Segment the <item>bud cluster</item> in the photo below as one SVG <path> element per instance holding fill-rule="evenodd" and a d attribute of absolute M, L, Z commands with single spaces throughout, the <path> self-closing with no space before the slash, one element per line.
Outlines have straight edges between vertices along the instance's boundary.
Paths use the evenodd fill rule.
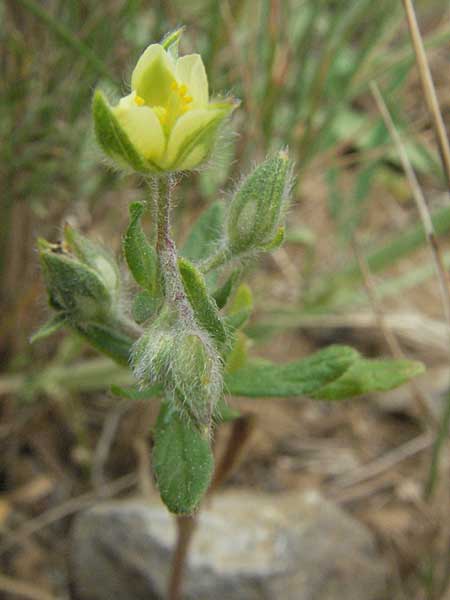
<path fill-rule="evenodd" d="M 208 427 L 216 404 L 222 393 L 222 367 L 221 362 L 207 334 L 199 328 L 186 329 L 185 324 L 180 321 L 171 324 L 164 318 L 160 318 L 150 326 L 133 347 L 131 363 L 136 380 L 144 390 L 148 385 L 161 384 L 179 414 L 183 414 L 195 423 Z"/>

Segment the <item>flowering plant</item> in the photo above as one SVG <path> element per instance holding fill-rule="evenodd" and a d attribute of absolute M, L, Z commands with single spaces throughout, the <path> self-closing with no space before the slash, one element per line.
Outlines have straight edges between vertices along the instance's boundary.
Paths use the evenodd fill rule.
<path fill-rule="evenodd" d="M 140 57 L 131 77 L 131 92 L 112 107 L 101 91 L 95 91 L 93 109 L 95 129 L 101 149 L 119 165 L 142 174 L 149 185 L 149 201 L 131 203 L 129 224 L 122 241 L 125 259 L 138 288 L 130 315 L 121 299 L 123 287 L 120 270 L 110 252 L 67 226 L 62 244 L 39 243 L 42 268 L 54 317 L 34 338 L 38 339 L 66 324 L 98 350 L 130 368 L 136 385 L 130 388 L 114 388 L 114 392 L 127 398 L 161 398 L 161 409 L 153 430 L 153 468 L 163 501 L 174 514 L 193 514 L 211 483 L 214 489 L 223 478 L 237 453 L 238 437 L 232 437 L 233 444 L 213 479 L 214 461 L 211 442 L 214 429 L 222 422 L 231 421 L 242 434 L 245 418 L 227 404 L 226 395 L 258 397 L 308 396 L 320 400 L 338 400 L 373 391 L 388 390 L 423 371 L 419 362 L 363 359 L 356 350 L 345 346 L 331 346 L 308 357 L 283 365 L 251 358 L 245 326 L 254 306 L 250 289 L 242 280 L 246 270 L 262 252 L 275 251 L 283 242 L 286 214 L 293 185 L 293 167 L 286 149 L 275 153 L 254 168 L 235 190 L 227 204 L 216 200 L 198 220 L 180 253 L 172 237 L 170 219 L 178 171 L 193 170 L 206 160 L 218 138 L 218 129 L 238 104 L 234 99 L 210 102 L 207 77 L 200 55 L 194 54 L 178 57 L 179 29 L 160 44 L 151 44 Z M 145 233 L 141 220 L 147 210 L 151 215 L 151 228 Z"/>

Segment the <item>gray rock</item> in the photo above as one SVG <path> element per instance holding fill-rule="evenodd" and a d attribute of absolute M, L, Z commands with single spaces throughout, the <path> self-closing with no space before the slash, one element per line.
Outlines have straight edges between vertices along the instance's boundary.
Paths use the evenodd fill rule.
<path fill-rule="evenodd" d="M 362 525 L 314 492 L 302 494 L 294 493 L 273 496 L 250 492 L 234 491 L 217 496 L 202 509 L 199 525 L 192 544 L 184 588 L 186 600 L 381 600 L 385 598 L 386 568 L 381 558 L 377 555 L 371 533 Z M 81 600 L 148 600 L 164 598 L 175 534 L 173 519 L 156 498 L 154 502 L 131 501 L 100 504 L 79 515 L 75 522 L 72 534 L 71 574 L 77 597 Z"/>

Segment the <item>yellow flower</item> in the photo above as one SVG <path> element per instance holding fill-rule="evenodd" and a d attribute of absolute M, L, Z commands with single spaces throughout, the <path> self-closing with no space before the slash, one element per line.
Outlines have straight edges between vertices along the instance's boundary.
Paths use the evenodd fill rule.
<path fill-rule="evenodd" d="M 140 57 L 132 74 L 131 83 L 132 92 L 120 100 L 117 106 L 111 107 L 101 92 L 97 91 L 94 98 L 94 115 L 97 137 L 104 151 L 119 162 L 125 162 L 134 169 L 143 172 L 155 172 L 189 170 L 196 167 L 207 158 L 215 142 L 218 127 L 238 104 L 232 99 L 210 102 L 207 76 L 200 54 L 193 54 L 177 57 L 176 48 L 181 30 L 166 39 L 171 43 L 151 44 Z"/>

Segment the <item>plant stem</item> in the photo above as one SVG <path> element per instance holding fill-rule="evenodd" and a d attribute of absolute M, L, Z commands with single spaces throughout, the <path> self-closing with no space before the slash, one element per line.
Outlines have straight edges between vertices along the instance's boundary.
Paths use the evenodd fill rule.
<path fill-rule="evenodd" d="M 158 208 L 158 215 L 156 249 L 158 254 L 162 274 L 164 283 L 166 301 L 168 306 L 173 309 L 188 327 L 195 327 L 195 320 L 193 310 L 186 296 L 184 288 L 178 268 L 178 258 L 176 246 L 170 235 L 170 217 L 172 192 L 174 187 L 174 179 L 170 176 L 159 178 L 159 193 L 157 198 Z"/>
<path fill-rule="evenodd" d="M 168 596 L 168 600 L 181 600 L 183 575 L 185 570 L 186 563 L 191 540 L 196 527 L 197 519 L 197 514 L 186 516 L 179 516 L 175 517 L 177 529 L 177 543 L 172 561 L 172 568 L 169 583 Z"/>
<path fill-rule="evenodd" d="M 187 560 L 190 544 L 197 525 L 199 512 L 189 516 L 179 516 L 175 517 L 177 529 L 177 539 L 176 546 L 172 561 L 172 568 L 169 582 L 168 595 L 168 600 L 181 600 L 183 577 Z M 227 444 L 218 465 L 212 482 L 207 494 L 212 496 L 232 471 L 235 466 L 244 446 L 248 439 L 252 429 L 253 419 L 251 415 L 245 415 L 233 421 Z"/>

